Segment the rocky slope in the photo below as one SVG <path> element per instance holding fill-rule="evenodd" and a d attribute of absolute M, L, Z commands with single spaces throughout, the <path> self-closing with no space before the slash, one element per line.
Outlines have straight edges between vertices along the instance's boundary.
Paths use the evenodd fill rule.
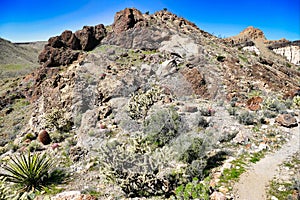
<path fill-rule="evenodd" d="M 2 124 L 1 135 L 1 160 L 10 160 L 9 156 L 24 151 L 44 151 L 56 160 L 56 165 L 70 175 L 67 182 L 58 186 L 63 191 L 78 191 L 56 195 L 56 199 L 62 199 L 64 194 L 70 199 L 77 197 L 82 199 L 95 198 L 88 195 L 98 196 L 99 199 L 138 197 L 182 198 L 192 194 L 182 191 L 188 184 L 195 184 L 196 196 L 190 196 L 186 198 L 213 198 L 217 195 L 230 198 L 233 194 L 220 188 L 225 187 L 220 178 L 223 171 L 222 165 L 242 155 L 250 155 L 268 149 L 275 149 L 284 142 L 279 138 L 289 137 L 288 131 L 298 126 L 300 73 L 292 63 L 287 67 L 287 61 L 262 46 L 258 47 L 260 54 L 254 54 L 239 47 L 245 44 L 261 44 L 265 39 L 262 32 L 250 30 L 243 31 L 245 36 L 224 40 L 215 37 L 200 29 L 194 24 L 165 10 L 150 14 L 143 14 L 135 8 L 128 8 L 116 13 L 112 26 L 97 25 L 87 26 L 77 32 L 64 31 L 60 36 L 51 37 L 38 57 L 42 66 L 33 73 L 3 84 L 1 92 L 0 119 Z M 14 127 L 13 133 L 6 132 L 10 127 Z M 36 199 L 47 198 L 42 195 Z"/>

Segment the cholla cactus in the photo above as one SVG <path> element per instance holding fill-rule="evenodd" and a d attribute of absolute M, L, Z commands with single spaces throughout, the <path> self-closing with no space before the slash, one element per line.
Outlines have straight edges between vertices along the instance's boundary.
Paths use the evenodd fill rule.
<path fill-rule="evenodd" d="M 63 131 L 68 131 L 70 130 L 72 126 L 72 121 L 68 118 L 70 117 L 66 117 L 66 111 L 62 109 L 63 110 L 56 109 L 54 109 L 44 117 L 47 129 L 48 128 L 55 128 L 56 130 Z"/>
<path fill-rule="evenodd" d="M 170 195 L 176 186 L 177 186 L 179 170 L 176 171 L 175 168 L 170 165 L 170 161 L 167 160 L 165 154 L 172 155 L 171 151 L 166 153 L 167 149 L 156 149 L 156 151 L 152 151 L 148 144 L 144 144 L 142 137 L 134 137 L 120 143 L 116 142 L 107 143 L 103 145 L 100 150 L 102 155 L 101 162 L 101 171 L 106 177 L 108 179 L 118 184 L 128 197 L 135 197 L 165 195 Z"/>
<path fill-rule="evenodd" d="M 140 91 L 132 96 L 128 104 L 128 111 L 130 115 L 133 119 L 138 119 L 143 117 L 146 116 L 147 112 L 152 105 L 156 102 L 160 100 L 161 100 L 161 90 L 158 85 L 157 87 L 156 85 L 150 89 L 145 92 L 142 92 Z"/>

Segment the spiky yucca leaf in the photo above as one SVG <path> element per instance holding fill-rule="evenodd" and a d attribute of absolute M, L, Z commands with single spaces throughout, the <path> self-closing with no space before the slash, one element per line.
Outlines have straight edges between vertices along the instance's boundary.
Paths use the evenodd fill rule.
<path fill-rule="evenodd" d="M 8 173 L 0 174 L 5 177 L 7 181 L 19 184 L 25 192 L 26 191 L 39 190 L 43 187 L 46 182 L 47 178 L 49 178 L 49 170 L 53 167 L 53 163 L 51 159 L 47 158 L 46 154 L 35 154 L 31 155 L 28 151 L 28 155 L 22 154 L 18 157 L 15 155 L 7 165 L 3 167 Z"/>

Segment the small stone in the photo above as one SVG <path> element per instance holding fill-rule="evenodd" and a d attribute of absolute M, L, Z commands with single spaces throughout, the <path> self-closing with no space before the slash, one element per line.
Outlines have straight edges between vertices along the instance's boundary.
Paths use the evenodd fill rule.
<path fill-rule="evenodd" d="M 226 200 L 227 199 L 225 195 L 223 193 L 215 191 L 216 192 L 213 192 L 210 196 L 210 200 Z"/>
<path fill-rule="evenodd" d="M 53 143 L 51 147 L 53 150 L 59 148 L 61 146 L 57 143 L 54 143 L 54 145 Z"/>
<path fill-rule="evenodd" d="M 279 123 L 282 126 L 289 128 L 296 127 L 298 126 L 297 119 L 293 116 L 290 114 L 282 114 L 278 116 L 275 120 L 275 122 Z"/>
<path fill-rule="evenodd" d="M 231 169 L 232 168 L 232 164 L 227 162 L 225 164 L 224 162 L 223 169 Z"/>
<path fill-rule="evenodd" d="M 223 186 L 221 186 L 220 188 L 219 186 L 219 191 L 224 194 L 226 194 L 229 190 L 229 189 Z"/>
<path fill-rule="evenodd" d="M 272 195 L 271 200 L 278 200 L 278 198 L 274 196 L 273 197 Z"/>
<path fill-rule="evenodd" d="M 262 151 L 267 149 L 270 147 L 268 145 L 264 143 L 260 143 L 258 147 L 258 151 Z"/>
<path fill-rule="evenodd" d="M 185 106 L 183 109 L 184 113 L 185 112 L 193 113 L 198 111 L 197 107 L 195 106 Z"/>
<path fill-rule="evenodd" d="M 106 129 L 106 125 L 104 124 L 100 124 L 100 129 Z"/>

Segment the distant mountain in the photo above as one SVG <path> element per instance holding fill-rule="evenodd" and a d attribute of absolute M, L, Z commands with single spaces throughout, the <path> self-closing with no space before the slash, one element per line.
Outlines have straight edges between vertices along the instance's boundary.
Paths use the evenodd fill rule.
<path fill-rule="evenodd" d="M 0 77 L 9 77 L 19 75 L 24 75 L 35 69 L 39 66 L 38 61 L 38 55 L 43 48 L 45 42 L 18 43 L 11 43 L 11 42 L 4 39 L 0 38 Z"/>
<path fill-rule="evenodd" d="M 46 199 L 57 191 L 66 191 L 52 199 L 98 199 L 156 198 L 165 199 L 172 197 L 176 199 L 235 199 L 231 189 L 240 174 L 247 170 L 250 163 L 255 163 L 270 151 L 276 151 L 298 131 L 300 108 L 300 74 L 299 67 L 273 51 L 274 44 L 268 41 L 261 30 L 249 27 L 236 36 L 224 39 L 218 38 L 202 30 L 193 23 L 164 9 L 153 14 L 143 13 L 134 8 L 127 8 L 116 13 L 113 24 L 109 26 L 102 25 L 86 26 L 75 32 L 67 30 L 58 35 L 50 38 L 38 55 L 39 66 L 29 74 L 16 78 L 0 80 L 0 160 L 9 160 L 20 151 L 43 152 L 56 162 L 59 189 L 49 187 L 49 193 L 35 192 Z M 41 43 L 15 44 L 1 39 L 3 64 L 18 64 L 34 66 Z M 41 181 L 36 183 L 45 184 Z"/>
<path fill-rule="evenodd" d="M 275 40 L 267 40 L 267 39 L 262 31 L 251 26 L 244 30 L 236 36 L 231 37 L 223 39 L 230 45 L 235 46 L 240 46 L 246 49 L 259 53 L 261 52 L 271 59 L 279 59 L 279 58 L 271 54 L 269 50 L 273 50 L 277 54 L 282 56 L 290 62 L 296 65 L 300 65 L 300 40 L 296 41 L 289 41 L 285 39 Z"/>

